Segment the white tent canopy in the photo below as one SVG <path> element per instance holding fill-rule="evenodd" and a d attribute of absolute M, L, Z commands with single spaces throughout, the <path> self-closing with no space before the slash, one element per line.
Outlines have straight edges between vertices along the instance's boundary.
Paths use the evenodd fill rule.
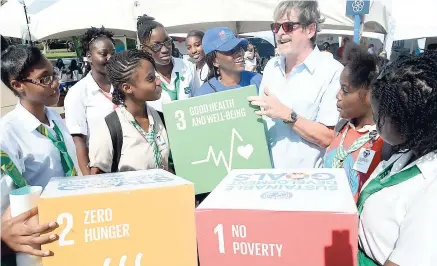
<path fill-rule="evenodd" d="M 244 33 L 265 30 L 269 30 L 269 26 L 273 19 L 273 10 L 281 0 L 162 0 L 158 1 L 138 0 L 113 0 L 109 1 L 101 0 L 61 0 L 40 12 L 32 20 L 32 31 L 39 39 L 62 38 L 84 34 L 86 28 L 93 26 L 98 27 L 102 25 L 111 30 L 117 35 L 125 35 L 131 38 L 135 38 L 136 26 L 136 17 L 143 14 L 147 14 L 154 17 L 165 26 L 170 33 L 187 32 L 194 29 L 205 30 L 210 27 L 219 26 L 228 26 L 237 33 Z M 353 30 L 353 20 L 349 17 L 345 16 L 346 4 L 345 0 L 319 0 L 321 11 L 326 20 L 324 24 L 324 29 L 347 30 Z M 365 30 L 380 33 L 386 32 L 379 22 L 373 23 L 369 21 L 365 25 Z M 64 19 L 59 20 L 60 14 L 65 14 Z"/>
<path fill-rule="evenodd" d="M 1 5 L 0 12 L 0 33 L 4 36 L 11 37 L 15 38 L 28 39 L 28 31 L 26 23 L 26 18 L 24 10 L 23 5 L 16 1 L 9 1 L 2 6 Z"/>
<path fill-rule="evenodd" d="M 201 30 L 216 26 L 227 26 L 237 33 L 244 33 L 269 30 L 271 22 L 273 21 L 273 12 L 280 0 L 223 0 L 183 1 L 187 4 L 181 4 L 181 1 L 171 1 L 167 0 L 168 4 L 162 3 L 163 1 L 158 5 L 144 4 L 141 0 L 140 10 L 149 15 L 154 17 L 166 26 L 167 30 L 172 33 L 187 32 L 194 29 Z M 346 2 L 343 0 L 319 0 L 320 8 L 322 14 L 325 18 L 324 28 L 328 29 L 343 30 L 353 30 L 353 20 L 345 15 L 346 11 Z M 365 30 L 380 33 L 385 33 L 384 28 L 378 23 L 370 23 L 365 24 Z M 194 14 L 184 16 L 168 14 L 168 5 L 176 6 L 178 14 Z"/>
<path fill-rule="evenodd" d="M 395 20 L 394 40 L 401 40 L 414 39 L 437 36 L 437 21 L 436 17 L 437 7 L 437 0 L 422 0 L 413 2 L 409 0 L 396 0 L 393 6 L 393 16 Z"/>
<path fill-rule="evenodd" d="M 108 1 L 104 0 L 59 0 L 59 1 L 38 13 L 33 17 L 32 26 L 32 30 L 38 39 L 53 39 L 57 38 L 61 39 L 84 34 L 87 28 L 104 26 L 116 35 L 125 35 L 134 39 L 136 35 L 136 18 L 134 0 L 112 0 Z"/>

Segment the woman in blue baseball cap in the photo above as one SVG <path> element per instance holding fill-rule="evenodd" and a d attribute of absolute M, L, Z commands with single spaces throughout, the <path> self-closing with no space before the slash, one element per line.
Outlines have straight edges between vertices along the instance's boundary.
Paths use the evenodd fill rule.
<path fill-rule="evenodd" d="M 256 85 L 258 90 L 262 79 L 262 75 L 252 72 L 245 71 L 244 52 L 248 45 L 248 41 L 244 39 L 240 39 L 235 36 L 231 29 L 224 27 L 215 27 L 207 30 L 203 38 L 202 43 L 203 49 L 206 55 L 206 62 L 210 70 L 208 76 L 207 81 L 198 89 L 193 91 L 193 96 L 198 96 L 237 88 L 252 85 Z"/>

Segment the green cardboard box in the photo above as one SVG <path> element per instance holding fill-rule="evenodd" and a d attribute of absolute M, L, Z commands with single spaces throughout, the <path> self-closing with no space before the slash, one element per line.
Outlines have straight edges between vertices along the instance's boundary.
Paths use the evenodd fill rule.
<path fill-rule="evenodd" d="M 255 114 L 257 108 L 249 104 L 247 97 L 257 95 L 256 86 L 250 86 L 241 88 L 173 102 L 164 105 L 163 109 L 173 158 L 177 175 L 195 183 L 196 194 L 211 192 L 232 169 L 263 169 L 272 168 L 265 133 L 265 126 L 262 118 Z"/>

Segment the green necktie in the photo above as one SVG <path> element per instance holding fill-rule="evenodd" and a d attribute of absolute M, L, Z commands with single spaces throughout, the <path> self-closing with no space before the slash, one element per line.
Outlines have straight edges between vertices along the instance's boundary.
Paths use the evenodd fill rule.
<path fill-rule="evenodd" d="M 175 72 L 176 78 L 174 82 L 175 88 L 176 89 L 172 90 L 168 89 L 164 82 L 161 83 L 161 86 L 163 90 L 167 92 L 170 97 L 172 101 L 174 101 L 178 100 L 178 94 L 180 86 L 180 76 L 179 72 Z"/>
<path fill-rule="evenodd" d="M 27 182 L 22 175 L 14 163 L 6 152 L 2 150 L 0 150 L 1 162 L 1 170 L 10 177 L 18 188 L 20 188 L 28 185 Z"/>
<path fill-rule="evenodd" d="M 52 142 L 60 152 L 61 157 L 61 161 L 65 176 L 77 176 L 77 172 L 74 165 L 73 161 L 68 153 L 64 139 L 61 131 L 55 122 L 52 119 L 53 125 L 54 123 L 54 128 L 53 128 L 56 134 L 56 138 L 42 123 L 36 130 L 44 136 L 50 139 Z"/>
<path fill-rule="evenodd" d="M 344 149 L 344 141 L 348 131 L 349 127 L 349 125 L 348 125 L 346 130 L 344 131 L 340 144 L 337 149 L 337 151 L 332 164 L 332 168 L 339 168 L 343 167 L 343 164 L 348 155 L 349 155 L 357 150 L 372 139 L 373 135 L 372 136 L 372 131 L 362 136 L 353 142 L 353 144 L 349 147 L 348 151 Z"/>
<path fill-rule="evenodd" d="M 361 192 L 357 204 L 360 217 L 363 210 L 365 201 L 373 194 L 385 188 L 393 186 L 399 184 L 416 176 L 421 173 L 420 169 L 415 165 L 407 169 L 401 171 L 393 175 L 389 176 L 389 174 L 394 164 L 394 162 L 387 167 L 379 174 L 367 184 Z M 378 264 L 368 257 L 363 251 L 359 250 L 358 259 L 358 266 L 378 266 Z"/>
<path fill-rule="evenodd" d="M 155 166 L 158 170 L 163 168 L 162 160 L 162 156 L 159 150 L 158 143 L 157 145 L 156 139 L 156 135 L 155 128 L 153 127 L 147 132 L 135 121 L 131 121 L 131 123 L 140 133 L 152 147 L 153 149 L 154 156 Z"/>

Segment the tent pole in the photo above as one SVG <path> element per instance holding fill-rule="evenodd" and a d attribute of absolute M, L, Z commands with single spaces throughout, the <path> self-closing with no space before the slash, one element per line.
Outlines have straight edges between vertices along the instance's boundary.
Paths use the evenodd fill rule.
<path fill-rule="evenodd" d="M 25 14 L 27 27 L 28 31 L 29 42 L 31 46 L 32 44 L 33 46 L 30 30 L 29 23 L 29 19 L 28 17 L 26 5 L 24 1 L 23 2 L 23 6 Z"/>
<path fill-rule="evenodd" d="M 360 40 L 361 24 L 361 16 L 359 15 L 354 15 L 354 41 L 356 44 L 360 44 Z"/>

